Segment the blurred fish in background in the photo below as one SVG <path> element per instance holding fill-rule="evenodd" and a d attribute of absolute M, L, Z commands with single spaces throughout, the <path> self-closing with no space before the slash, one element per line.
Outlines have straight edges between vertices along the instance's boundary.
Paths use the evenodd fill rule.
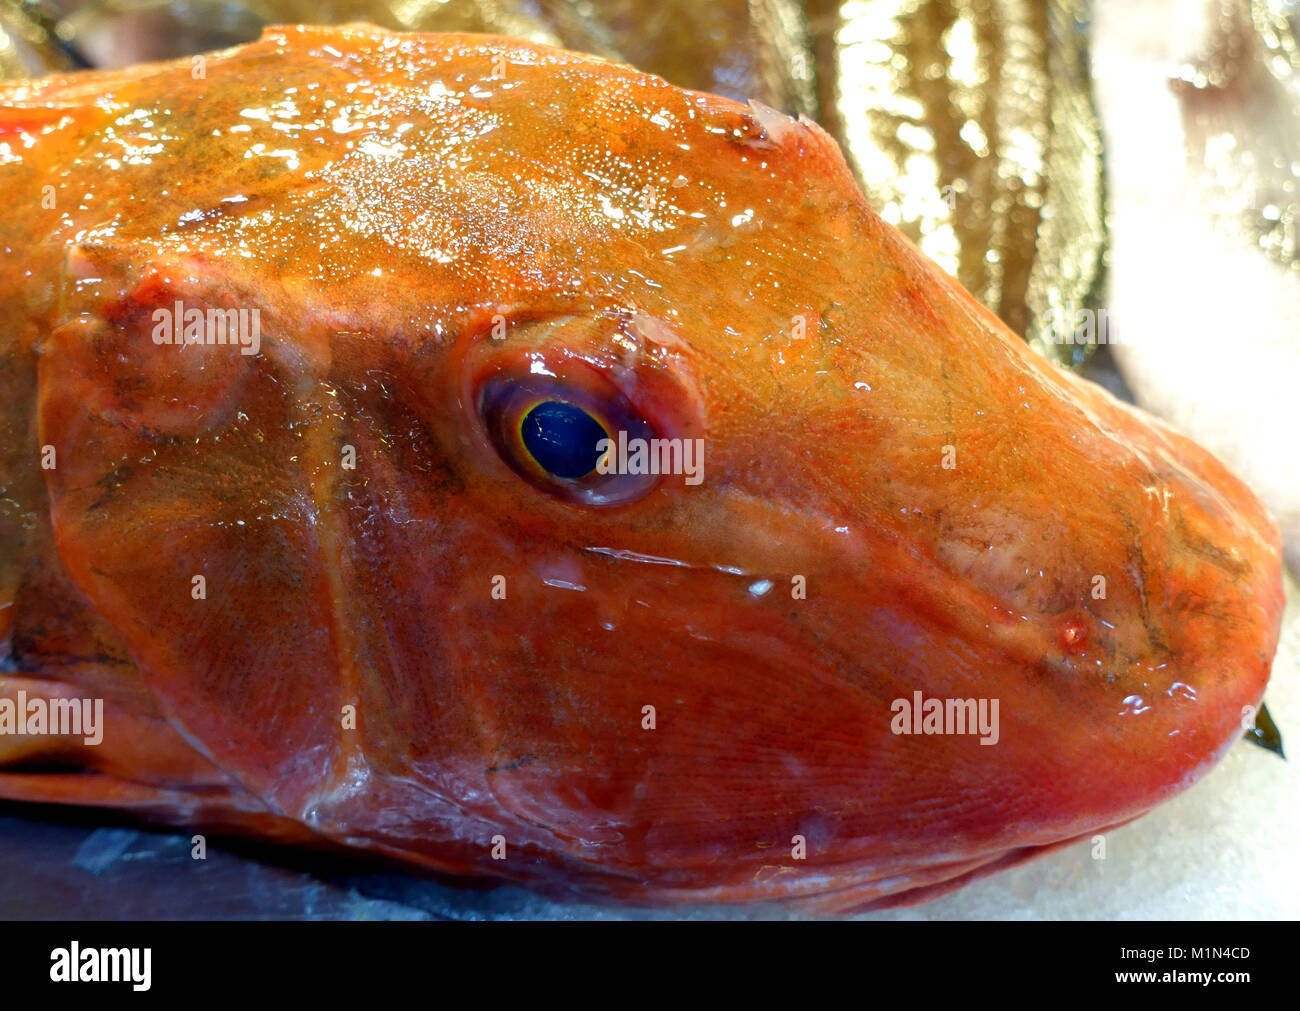
<path fill-rule="evenodd" d="M 1289 567 L 1300 571 L 1300 455 L 1297 451 L 1296 392 L 1300 374 L 1300 260 L 1296 226 L 1300 216 L 1300 6 L 1293 0 L 1148 0 L 1132 9 L 1113 3 L 1099 5 L 1094 41 L 1095 83 L 1106 129 L 1114 258 L 1109 304 L 1115 329 L 1113 351 L 1138 401 L 1229 462 L 1269 506 L 1281 526 Z"/>

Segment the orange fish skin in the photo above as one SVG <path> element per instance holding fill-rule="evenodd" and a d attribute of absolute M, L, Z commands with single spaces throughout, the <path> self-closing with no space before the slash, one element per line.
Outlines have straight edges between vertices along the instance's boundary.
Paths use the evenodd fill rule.
<path fill-rule="evenodd" d="M 0 246 L 1 337 L 0 629 L 8 654 L 0 687 L 101 693 L 110 713 L 103 746 L 57 751 L 94 775 L 53 776 L 0 737 L 0 797 L 128 807 L 158 819 L 371 850 L 435 871 L 506 878 L 559 894 L 649 903 L 780 902 L 831 915 L 929 898 L 980 875 L 1135 818 L 1201 777 L 1241 734 L 1244 710 L 1261 702 L 1283 605 L 1278 532 L 1259 503 L 1215 458 L 1162 424 L 1039 358 L 867 206 L 833 141 L 812 123 L 684 90 L 626 67 L 515 40 L 471 35 L 402 35 L 357 26 L 269 29 L 260 41 L 204 59 L 0 84 Z M 610 507 L 576 504 L 523 479 L 495 450 L 479 405 L 489 380 L 553 382 L 632 409 L 661 436 L 705 440 L 703 481 L 666 477 L 640 498 Z M 176 305 L 260 310 L 260 351 L 154 343 L 154 312 Z M 999 736 L 894 734 L 894 702 L 923 697 L 998 700 Z"/>

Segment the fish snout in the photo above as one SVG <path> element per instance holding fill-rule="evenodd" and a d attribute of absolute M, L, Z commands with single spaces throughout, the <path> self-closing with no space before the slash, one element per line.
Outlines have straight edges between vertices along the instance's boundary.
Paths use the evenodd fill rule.
<path fill-rule="evenodd" d="M 815 581 L 817 608 L 797 613 L 811 653 L 829 653 L 837 682 L 859 697 L 878 753 L 893 756 L 878 800 L 887 818 L 901 820 L 918 839 L 961 837 L 974 851 L 1043 846 L 1132 819 L 1198 779 L 1251 724 L 1266 684 L 1283 608 L 1280 544 L 1276 528 L 1253 494 L 1216 459 L 1188 440 L 1103 394 L 1084 387 L 1070 400 L 1041 398 L 1021 438 L 996 428 L 989 412 L 926 443 L 906 431 L 895 438 L 872 418 L 860 450 L 819 460 L 815 473 L 823 504 L 817 514 L 826 566 Z M 949 799 L 922 818 L 909 805 L 940 795 Z M 955 447 L 953 466 L 945 467 L 942 441 Z"/>
<path fill-rule="evenodd" d="M 1251 724 L 1266 686 L 1283 608 L 1280 540 L 1276 526 L 1252 493 L 1209 453 L 1152 419 L 1138 418 L 1125 406 L 1104 405 L 1111 438 L 1108 454 L 1094 444 L 1092 467 L 1080 464 L 1073 496 L 1062 494 L 1055 511 L 1042 510 L 1023 546 L 1012 551 L 1016 580 L 1006 566 L 992 588 L 1008 620 L 994 626 L 993 639 L 1020 662 L 1028 692 L 1018 695 L 1025 705 L 1039 708 L 1043 748 L 1052 750 L 1072 791 L 1060 811 L 1112 824 L 1145 810 L 1198 779 Z"/>

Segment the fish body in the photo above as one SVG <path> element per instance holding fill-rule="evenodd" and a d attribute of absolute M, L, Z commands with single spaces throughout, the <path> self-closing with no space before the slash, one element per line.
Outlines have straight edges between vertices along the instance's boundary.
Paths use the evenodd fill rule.
<path fill-rule="evenodd" d="M 203 58 L 0 85 L 1 220 L 0 441 L 0 699 L 103 699 L 103 738 L 0 734 L 0 797 L 124 808 L 160 820 L 376 852 L 431 871 L 503 878 L 562 894 L 650 903 L 781 901 L 824 914 L 916 901 L 1138 816 L 1204 774 L 1238 736 L 1264 691 L 1283 607 L 1277 530 L 1249 490 L 1195 443 L 1037 356 L 868 206 L 834 142 L 810 121 L 676 87 L 622 65 L 498 36 L 401 34 L 355 26 L 270 28 L 257 42 Z"/>

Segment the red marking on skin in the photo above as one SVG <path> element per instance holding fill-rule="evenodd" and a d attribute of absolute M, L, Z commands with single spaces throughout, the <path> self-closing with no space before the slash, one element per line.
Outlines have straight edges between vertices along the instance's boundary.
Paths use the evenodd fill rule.
<path fill-rule="evenodd" d="M 0 136 L 25 133 L 34 136 L 38 136 L 55 126 L 65 117 L 71 115 L 76 116 L 85 111 L 80 107 L 64 107 L 56 106 L 15 106 L 0 111 Z"/>
<path fill-rule="evenodd" d="M 151 270 L 139 279 L 134 289 L 107 303 L 102 310 L 105 320 L 116 326 L 121 326 L 135 320 L 142 310 L 159 307 L 171 310 L 177 300 L 184 300 L 181 292 L 155 271 Z"/>
<path fill-rule="evenodd" d="M 31 133 L 38 132 L 49 123 L 46 118 L 39 116 L 23 116 L 17 112 L 7 113 L 5 118 L 0 120 L 0 135 Z"/>
<path fill-rule="evenodd" d="M 918 286 L 913 285 L 904 288 L 901 293 L 902 300 L 913 309 L 928 327 L 937 327 L 941 325 L 940 317 L 928 294 Z"/>
<path fill-rule="evenodd" d="M 1061 627 L 1060 638 L 1063 648 L 1069 652 L 1079 652 L 1087 645 L 1087 632 L 1083 623 L 1075 619 L 1070 619 Z"/>

